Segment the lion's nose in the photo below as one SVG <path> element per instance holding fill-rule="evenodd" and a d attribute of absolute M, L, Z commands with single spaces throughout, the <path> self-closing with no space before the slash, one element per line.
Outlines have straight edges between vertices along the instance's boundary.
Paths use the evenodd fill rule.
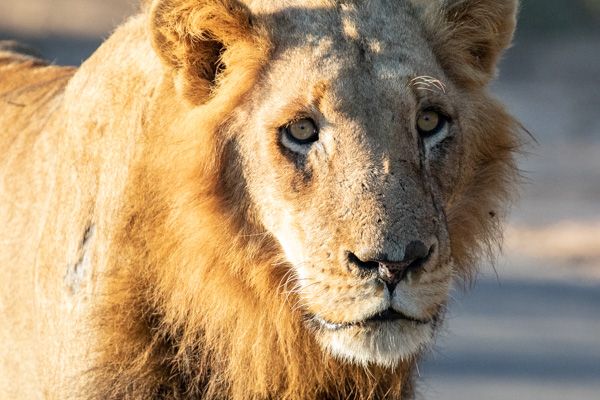
<path fill-rule="evenodd" d="M 421 241 L 412 241 L 405 247 L 403 260 L 393 260 L 386 254 L 378 254 L 374 252 L 361 252 L 359 256 L 349 252 L 348 255 L 348 262 L 363 271 L 376 272 L 378 276 L 387 286 L 390 292 L 393 292 L 398 283 L 403 280 L 407 273 L 412 270 L 416 270 L 420 268 L 424 265 L 432 251 L 434 247 L 428 247 Z"/>

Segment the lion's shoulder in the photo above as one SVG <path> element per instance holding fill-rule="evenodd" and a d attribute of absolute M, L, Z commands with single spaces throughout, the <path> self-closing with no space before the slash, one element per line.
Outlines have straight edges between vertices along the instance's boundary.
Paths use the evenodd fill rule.
<path fill-rule="evenodd" d="M 0 41 L 0 104 L 3 110 L 0 121 L 4 126 L 11 127 L 10 131 L 5 131 L 0 137 L 0 143 L 4 140 L 10 140 L 11 132 L 15 134 L 27 127 L 33 127 L 42 123 L 44 112 L 44 108 L 53 109 L 53 101 L 59 93 L 63 91 L 69 81 L 76 71 L 76 67 L 64 67 L 54 66 L 45 60 L 33 49 L 14 41 Z"/>
<path fill-rule="evenodd" d="M 21 96 L 28 92 L 36 91 L 44 87 L 48 88 L 64 86 L 66 82 L 73 75 L 76 70 L 74 67 L 61 67 L 52 65 L 47 61 L 35 50 L 28 46 L 15 41 L 0 41 L 0 79 L 0 93 L 6 102 L 6 96 L 18 89 Z"/>

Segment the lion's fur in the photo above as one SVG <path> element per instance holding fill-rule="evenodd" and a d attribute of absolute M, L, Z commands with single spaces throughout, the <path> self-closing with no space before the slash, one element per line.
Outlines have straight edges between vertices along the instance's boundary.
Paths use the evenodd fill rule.
<path fill-rule="evenodd" d="M 17 54 L 14 45 L 0 47 L 0 200 L 0 267 L 6 277 L 0 288 L 0 328 L 1 351 L 0 386 L 8 388 L 2 398 L 95 399 L 345 399 L 410 398 L 413 393 L 412 373 L 421 350 L 389 365 L 346 362 L 326 351 L 302 321 L 310 304 L 303 305 L 297 274 L 278 236 L 279 221 L 257 205 L 257 192 L 270 201 L 274 187 L 255 187 L 270 172 L 252 160 L 246 128 L 256 126 L 247 116 L 264 110 L 256 108 L 274 83 L 265 78 L 267 67 L 287 64 L 280 49 L 303 45 L 282 42 L 274 23 L 295 17 L 308 21 L 320 12 L 326 19 L 339 7 L 334 0 L 298 1 L 299 5 L 250 1 L 243 6 L 231 0 L 144 0 L 143 13 L 121 26 L 79 70 L 51 66 L 32 55 Z M 500 237 L 500 223 L 517 174 L 513 154 L 519 146 L 519 124 L 485 91 L 501 51 L 509 45 L 513 30 L 516 1 L 450 0 L 418 9 L 398 1 L 400 10 L 422 25 L 421 40 L 429 45 L 438 65 L 430 68 L 445 72 L 449 91 L 464 139 L 444 164 L 430 166 L 439 187 L 451 244 L 451 275 L 467 279 L 474 274 L 480 256 L 493 250 Z M 316 95 L 331 109 L 330 82 L 320 83 Z M 307 67 L 289 87 L 295 90 L 314 73 Z M 262 165 L 283 158 L 278 152 L 263 153 Z M 437 288 L 431 300 L 437 308 L 448 293 Z M 297 191 L 307 190 L 308 182 L 295 179 L 289 184 Z M 316 210 L 328 201 L 314 198 L 310 204 Z M 283 188 L 290 167 L 281 164 Z M 350 14 L 361 8 L 349 2 Z M 378 7 L 392 7 L 391 2 L 381 1 Z M 377 204 L 368 194 L 364 204 Z M 276 126 L 287 121 L 267 121 Z"/>

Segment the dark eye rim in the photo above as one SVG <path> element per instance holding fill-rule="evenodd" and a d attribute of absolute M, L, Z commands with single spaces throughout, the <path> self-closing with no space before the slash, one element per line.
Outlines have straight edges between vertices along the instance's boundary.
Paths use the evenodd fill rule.
<path fill-rule="evenodd" d="M 318 125 L 313 118 L 305 116 L 300 116 L 295 118 L 284 125 L 280 127 L 280 132 L 281 131 L 286 135 L 287 139 L 295 143 L 303 145 L 306 144 L 310 144 L 316 142 L 319 138 L 319 129 Z M 310 120 L 315 128 L 312 134 L 308 139 L 300 140 L 294 137 L 290 130 L 291 125 L 302 120 Z"/>
<path fill-rule="evenodd" d="M 429 131 L 424 131 L 419 128 L 417 123 L 414 124 L 420 136 L 424 138 L 428 138 L 434 136 L 442 130 L 446 125 L 446 124 L 451 122 L 451 118 L 447 114 L 436 107 L 426 107 L 419 111 L 417 115 L 417 120 L 423 113 L 432 111 L 439 115 L 440 119 L 437 125 L 433 130 Z"/>

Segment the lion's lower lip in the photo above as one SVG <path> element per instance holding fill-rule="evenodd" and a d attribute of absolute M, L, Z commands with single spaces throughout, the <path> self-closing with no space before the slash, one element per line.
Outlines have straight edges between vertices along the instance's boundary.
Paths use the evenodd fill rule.
<path fill-rule="evenodd" d="M 430 320 L 423 320 L 411 317 L 408 316 L 395 310 L 390 308 L 367 319 L 363 322 L 380 321 L 382 322 L 387 321 L 393 321 L 401 319 L 419 323 L 426 323 Z"/>
<path fill-rule="evenodd" d="M 317 317 L 313 317 L 312 319 L 328 330 L 336 330 L 358 326 L 367 326 L 371 324 L 390 322 L 401 320 L 409 321 L 418 324 L 426 324 L 432 321 L 429 319 L 420 319 L 408 316 L 407 315 L 390 308 L 361 321 L 342 323 L 333 323 Z"/>

